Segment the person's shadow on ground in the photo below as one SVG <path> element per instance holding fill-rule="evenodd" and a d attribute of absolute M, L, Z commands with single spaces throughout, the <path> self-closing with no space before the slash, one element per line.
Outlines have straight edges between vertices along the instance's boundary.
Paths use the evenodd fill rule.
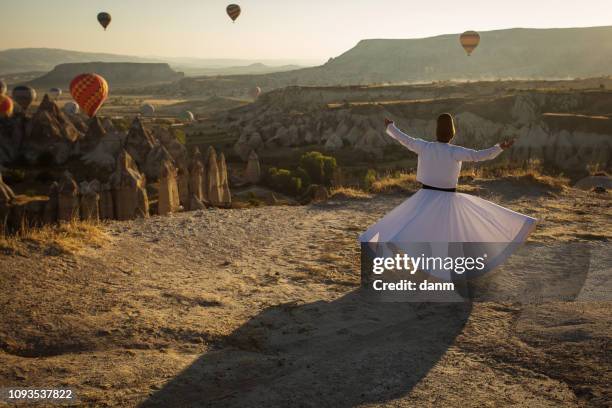
<path fill-rule="evenodd" d="M 364 403 L 385 402 L 406 395 L 432 368 L 455 340 L 470 315 L 471 307 L 470 303 L 453 303 L 447 304 L 385 303 L 368 301 L 358 290 L 331 302 L 318 302 L 302 305 L 285 305 L 268 308 L 232 333 L 225 347 L 205 354 L 142 404 L 143 407 L 351 407 Z"/>

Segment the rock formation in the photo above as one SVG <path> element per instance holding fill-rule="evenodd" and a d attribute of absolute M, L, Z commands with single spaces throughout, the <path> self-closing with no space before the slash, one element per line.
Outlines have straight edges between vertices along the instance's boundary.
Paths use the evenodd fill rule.
<path fill-rule="evenodd" d="M 189 171 L 189 184 L 188 188 L 189 192 L 189 203 L 186 209 L 191 210 L 201 209 L 204 207 L 205 197 L 204 193 L 205 175 L 204 167 L 199 149 L 196 147 L 192 155 L 192 159 Z"/>
<path fill-rule="evenodd" d="M 113 196 L 110 183 L 103 183 L 100 187 L 99 214 L 101 220 L 115 219 L 114 212 Z"/>
<path fill-rule="evenodd" d="M 64 174 L 62 179 L 59 184 L 58 195 L 58 220 L 68 222 L 75 220 L 79 218 L 79 188 L 71 173 L 67 171 Z"/>
<path fill-rule="evenodd" d="M 124 142 L 124 148 L 135 162 L 139 169 L 143 169 L 146 163 L 147 157 L 157 142 L 150 133 L 143 125 L 139 117 L 136 117 L 133 121 Z M 156 168 L 159 168 L 159 162 L 157 162 Z"/>
<path fill-rule="evenodd" d="M 249 155 L 247 164 L 245 172 L 245 178 L 249 183 L 256 184 L 261 181 L 261 169 L 258 157 L 256 151 L 252 150 Z"/>
<path fill-rule="evenodd" d="M 221 194 L 220 205 L 226 207 L 231 206 L 231 193 L 229 187 L 229 182 L 228 169 L 226 163 L 225 157 L 222 152 L 219 157 L 219 163 L 218 161 L 219 170 L 220 184 Z"/>
<path fill-rule="evenodd" d="M 96 179 L 90 182 L 84 181 L 79 184 L 81 196 L 80 209 L 81 219 L 89 221 L 99 221 L 99 209 L 100 197 L 99 193 L 100 189 L 100 183 Z"/>
<path fill-rule="evenodd" d="M 207 192 L 206 196 L 211 205 L 218 206 L 222 204 L 223 194 L 216 153 L 215 149 L 211 146 L 208 150 L 207 155 L 207 180 L 206 184 Z"/>
<path fill-rule="evenodd" d="M 91 118 L 88 124 L 88 129 L 84 136 L 79 140 L 79 148 L 81 153 L 86 153 L 91 151 L 96 148 L 99 143 L 104 140 L 107 133 L 106 129 L 98 116 L 93 116 L 95 117 Z"/>
<path fill-rule="evenodd" d="M 164 215 L 178 211 L 180 207 L 179 195 L 177 181 L 177 171 L 173 164 L 170 160 L 164 160 L 161 165 L 159 181 L 158 212 L 160 215 Z"/>
<path fill-rule="evenodd" d="M 146 178 L 138 170 L 134 161 L 127 151 L 122 150 L 118 159 L 115 171 L 110 178 L 110 182 L 112 190 L 112 198 L 114 206 L 114 214 L 116 219 L 121 220 L 127 220 L 142 217 L 148 217 L 149 213 L 148 204 L 148 198 L 146 190 Z"/>
<path fill-rule="evenodd" d="M 57 182 L 53 182 L 50 187 L 48 193 L 48 200 L 44 208 L 43 221 L 46 224 L 50 224 L 58 222 L 59 206 L 59 185 Z"/>
<path fill-rule="evenodd" d="M 1 173 L 0 174 L 0 233 L 3 232 L 6 227 L 7 222 L 10 211 L 10 208 L 15 197 L 13 190 L 3 181 Z"/>
<path fill-rule="evenodd" d="M 165 147 L 161 144 L 157 144 L 150 150 L 146 158 L 145 162 L 144 167 L 139 166 L 140 170 L 141 168 L 148 180 L 153 181 L 158 180 L 160 176 L 160 163 L 167 161 L 171 161 L 174 166 L 174 161 L 172 157 Z"/>
<path fill-rule="evenodd" d="M 180 203 L 184 209 L 188 209 L 190 201 L 190 174 L 188 168 L 183 166 L 179 166 L 177 170 L 177 181 L 179 197 Z"/>
<path fill-rule="evenodd" d="M 81 134 L 58 107 L 46 94 L 35 114 L 27 123 L 25 127 L 25 136 L 22 138 L 23 142 L 21 150 L 27 160 L 32 163 L 39 161 L 43 154 L 50 158 L 45 161 L 52 161 L 59 165 L 65 162 L 73 152 L 74 147 Z M 16 128 L 16 131 L 21 131 L 21 129 Z"/>

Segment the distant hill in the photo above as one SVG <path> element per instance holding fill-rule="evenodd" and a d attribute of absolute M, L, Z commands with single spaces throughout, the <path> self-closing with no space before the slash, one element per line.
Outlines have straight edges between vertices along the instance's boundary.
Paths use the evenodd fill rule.
<path fill-rule="evenodd" d="M 250 75 L 263 74 L 296 70 L 304 67 L 292 64 L 277 66 L 271 66 L 261 63 L 253 63 L 248 65 L 242 66 L 214 67 L 201 67 L 181 66 L 181 71 L 185 72 L 186 75 L 191 76 L 197 75 L 202 76 L 227 75 Z"/>
<path fill-rule="evenodd" d="M 139 85 L 145 86 L 148 85 L 173 82 L 182 78 L 183 74 L 172 70 L 168 64 L 162 63 L 137 63 L 115 62 L 91 62 L 89 63 L 77 63 L 61 64 L 57 66 L 50 72 L 30 82 L 29 85 L 38 88 L 58 87 L 64 89 L 68 88 L 70 81 L 78 74 L 92 72 L 102 75 L 108 82 L 111 88 Z"/>
<path fill-rule="evenodd" d="M 48 72 L 58 65 L 65 63 L 104 62 L 168 63 L 175 70 L 184 72 L 188 75 L 218 75 L 241 74 L 259 74 L 284 71 L 317 64 L 310 60 L 276 59 L 253 60 L 249 59 L 191 58 L 177 58 L 152 56 L 146 57 L 89 52 L 83 52 L 59 49 L 39 48 L 24 48 L 22 49 L 12 49 L 0 51 L 0 75 L 5 77 L 9 74 L 37 71 L 42 72 Z"/>
<path fill-rule="evenodd" d="M 601 76 L 612 73 L 612 27 L 607 27 L 547 29 L 512 29 L 481 32 L 481 43 L 471 57 L 467 57 L 463 49 L 459 46 L 457 34 L 418 39 L 374 39 L 361 41 L 355 47 L 317 69 L 304 72 L 305 80 L 312 80 L 317 76 L 334 82 L 355 83 L 447 80 L 453 79 L 546 78 L 567 78 Z"/>
<path fill-rule="evenodd" d="M 185 78 L 177 86 L 154 89 L 146 89 L 146 93 L 179 94 L 186 96 L 222 95 L 227 96 L 247 95 L 254 86 L 259 86 L 265 91 L 291 86 L 326 86 L 363 85 L 393 83 L 414 83 L 453 80 L 464 81 L 511 79 L 565 79 L 609 76 L 612 72 L 612 26 L 605 27 L 549 29 L 512 29 L 480 32 L 481 44 L 469 58 L 459 43 L 459 33 L 420 39 L 374 39 L 361 41 L 353 48 L 320 66 L 260 75 L 239 75 L 218 77 Z"/>
<path fill-rule="evenodd" d="M 32 71 L 40 71 L 47 72 L 51 70 L 56 66 L 63 63 L 104 62 L 160 62 L 160 60 L 113 54 L 82 52 L 58 49 L 38 48 L 25 48 L 21 49 L 12 49 L 0 51 L 0 74 L 18 73 Z"/>

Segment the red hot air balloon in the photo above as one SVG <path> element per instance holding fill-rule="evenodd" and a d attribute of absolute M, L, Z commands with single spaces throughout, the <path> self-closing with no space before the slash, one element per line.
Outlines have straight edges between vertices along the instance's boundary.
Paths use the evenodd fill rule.
<path fill-rule="evenodd" d="M 72 80 L 70 86 L 70 92 L 74 99 L 82 109 L 89 117 L 93 117 L 104 102 L 108 96 L 109 89 L 106 80 L 97 74 L 89 73 L 79 75 Z"/>
<path fill-rule="evenodd" d="M 478 47 L 480 40 L 480 36 L 477 32 L 473 31 L 467 31 L 460 35 L 460 42 L 463 47 L 467 53 L 468 56 L 471 56 L 472 52 Z"/>
<path fill-rule="evenodd" d="M 101 12 L 97 15 L 97 19 L 100 24 L 104 29 L 105 31 L 112 19 L 110 14 L 106 12 Z"/>
<path fill-rule="evenodd" d="M 241 13 L 241 9 L 239 5 L 235 4 L 231 4 L 227 6 L 226 10 L 229 17 L 234 21 L 238 18 Z"/>
<path fill-rule="evenodd" d="M 0 117 L 8 118 L 8 117 L 12 116 L 14 106 L 13 102 L 11 98 L 5 95 L 0 95 Z"/>

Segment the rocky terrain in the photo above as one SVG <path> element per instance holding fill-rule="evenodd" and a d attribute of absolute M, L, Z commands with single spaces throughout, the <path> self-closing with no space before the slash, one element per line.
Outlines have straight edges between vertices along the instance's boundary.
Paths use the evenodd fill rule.
<path fill-rule="evenodd" d="M 181 210 L 200 209 L 208 205 L 225 207 L 231 205 L 228 170 L 224 154 L 218 154 L 210 145 L 203 156 L 198 148 L 189 153 L 173 132 L 166 127 L 146 128 L 139 117 L 135 117 L 127 131 L 118 130 L 109 118 L 102 120 L 96 115 L 85 123 L 82 117 L 65 113 L 46 95 L 33 116 L 29 117 L 22 113 L 0 122 L 0 164 L 12 167 L 7 172 L 18 177 L 15 187 L 20 189 L 22 194 L 17 194 L 0 178 L 0 188 L 7 192 L 0 199 L 0 230 L 17 231 L 28 225 L 36 226 L 77 219 L 92 221 L 103 219 L 129 220 L 155 213 L 163 215 Z"/>
<path fill-rule="evenodd" d="M 79 63 L 66 63 L 58 65 L 48 73 L 36 79 L 30 81 L 28 85 L 37 88 L 59 87 L 61 89 L 68 89 L 72 79 L 78 75 L 85 72 L 94 72 L 104 77 L 110 85 L 111 91 L 121 87 L 144 86 L 153 84 L 168 83 L 180 80 L 184 75 L 171 69 L 169 65 L 165 63 L 144 63 L 122 62 L 91 62 L 85 63 L 81 62 Z"/>
<path fill-rule="evenodd" d="M 531 241 L 543 249 L 542 263 L 519 253 L 513 258 L 536 276 L 551 273 L 551 266 L 568 261 L 563 255 L 564 244 L 576 243 L 589 248 L 590 266 L 581 287 L 568 300 L 533 304 L 506 303 L 442 304 L 375 303 L 359 295 L 359 233 L 407 197 L 395 195 L 358 199 L 334 199 L 319 205 L 265 207 L 242 210 L 206 210 L 102 225 L 103 240 L 84 240 L 79 251 L 70 254 L 26 240 L 0 252 L 0 386 L 73 386 L 82 406 L 285 407 L 480 406 L 603 407 L 610 403 L 610 362 L 608 353 L 612 328 L 609 311 L 611 265 L 609 195 L 587 192 L 526 178 L 503 177 L 498 179 L 476 179 L 460 188 L 540 219 Z"/>
<path fill-rule="evenodd" d="M 394 119 L 400 127 L 413 136 L 432 140 L 435 128 L 435 119 L 440 112 L 451 112 L 456 116 L 458 131 L 455 143 L 474 148 L 484 148 L 510 137 L 518 138 L 515 149 L 504 159 L 518 165 L 529 160 L 539 160 L 565 171 L 584 173 L 587 165 L 609 170 L 611 165 L 612 141 L 611 131 L 612 93 L 602 88 L 576 91 L 561 89 L 556 90 L 536 89 L 525 90 L 513 88 L 512 83 L 489 83 L 380 87 L 291 87 L 266 93 L 253 104 L 227 112 L 219 125 L 236 139 L 235 150 L 244 160 L 252 148 L 265 155 L 283 148 L 317 147 L 332 151 L 347 149 L 361 151 L 381 159 L 388 153 L 400 149 L 393 140 L 385 135 L 382 124 L 384 116 Z"/>

